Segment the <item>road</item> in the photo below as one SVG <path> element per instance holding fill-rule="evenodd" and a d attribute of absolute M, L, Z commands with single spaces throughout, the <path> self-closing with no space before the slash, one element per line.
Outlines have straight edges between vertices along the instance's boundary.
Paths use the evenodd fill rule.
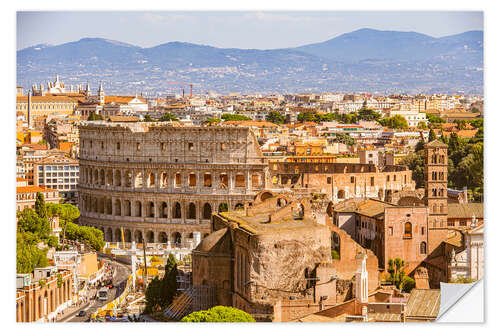
<path fill-rule="evenodd" d="M 98 308 L 105 304 L 110 302 L 119 296 L 123 291 L 126 285 L 127 280 L 130 273 L 130 267 L 126 265 L 114 261 L 108 260 L 104 260 L 110 263 L 114 268 L 113 284 L 115 287 L 109 291 L 108 295 L 108 299 L 105 301 L 96 300 L 92 300 L 85 306 L 75 313 L 68 316 L 58 321 L 61 322 L 82 322 L 86 321 L 90 318 L 90 314 Z M 82 317 L 78 317 L 77 315 L 80 310 L 85 310 L 86 315 Z"/>

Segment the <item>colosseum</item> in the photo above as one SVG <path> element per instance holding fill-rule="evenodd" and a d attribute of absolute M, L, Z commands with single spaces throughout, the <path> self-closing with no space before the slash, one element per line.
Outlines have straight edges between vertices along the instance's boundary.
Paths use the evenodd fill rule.
<path fill-rule="evenodd" d="M 109 123 L 102 121 L 80 125 L 80 153 L 79 206 L 81 213 L 79 224 L 96 227 L 103 231 L 106 241 L 122 241 L 121 230 L 123 226 L 125 242 L 139 241 L 144 237 L 148 243 L 169 243 L 173 246 L 187 246 L 198 232 L 204 237 L 210 232 L 209 223 L 212 211 L 222 211 L 242 208 L 254 199 L 255 195 L 267 187 L 267 166 L 262 157 L 256 138 L 248 128 L 234 127 L 178 127 L 163 123 Z"/>

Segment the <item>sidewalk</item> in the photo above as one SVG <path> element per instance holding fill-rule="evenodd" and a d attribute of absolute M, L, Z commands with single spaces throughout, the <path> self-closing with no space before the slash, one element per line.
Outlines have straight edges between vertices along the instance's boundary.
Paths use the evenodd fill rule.
<path fill-rule="evenodd" d="M 56 317 L 56 322 L 60 322 L 77 313 L 82 309 L 89 305 L 91 303 L 89 302 L 85 303 L 80 304 L 82 305 L 72 305 L 66 309 L 65 310 L 64 315 L 63 313 L 59 313 Z"/>

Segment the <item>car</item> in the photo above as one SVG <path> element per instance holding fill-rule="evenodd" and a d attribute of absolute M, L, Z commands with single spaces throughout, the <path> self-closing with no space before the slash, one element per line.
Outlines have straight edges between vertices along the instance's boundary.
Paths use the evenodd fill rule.
<path fill-rule="evenodd" d="M 80 317 L 84 317 L 86 314 L 87 313 L 83 310 L 79 311 L 79 312 L 77 316 Z"/>

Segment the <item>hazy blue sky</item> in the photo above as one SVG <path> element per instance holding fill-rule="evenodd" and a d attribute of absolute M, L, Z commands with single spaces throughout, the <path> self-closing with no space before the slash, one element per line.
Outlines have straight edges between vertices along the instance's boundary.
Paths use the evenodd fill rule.
<path fill-rule="evenodd" d="M 59 44 L 77 40 L 84 37 L 99 37 L 117 40 L 144 47 L 149 47 L 172 41 L 178 41 L 209 45 L 217 47 L 250 48 L 268 49 L 290 47 L 324 41 L 344 33 L 363 28 L 370 28 L 384 30 L 413 31 L 422 33 L 435 37 L 445 36 L 471 30 L 483 30 L 483 12 L 456 12 L 420 11 L 390 12 L 386 11 L 354 12 L 327 11 L 323 12 L 272 12 L 268 11 L 256 12 L 151 12 L 82 12 L 17 12 L 17 50 L 40 43 Z"/>

